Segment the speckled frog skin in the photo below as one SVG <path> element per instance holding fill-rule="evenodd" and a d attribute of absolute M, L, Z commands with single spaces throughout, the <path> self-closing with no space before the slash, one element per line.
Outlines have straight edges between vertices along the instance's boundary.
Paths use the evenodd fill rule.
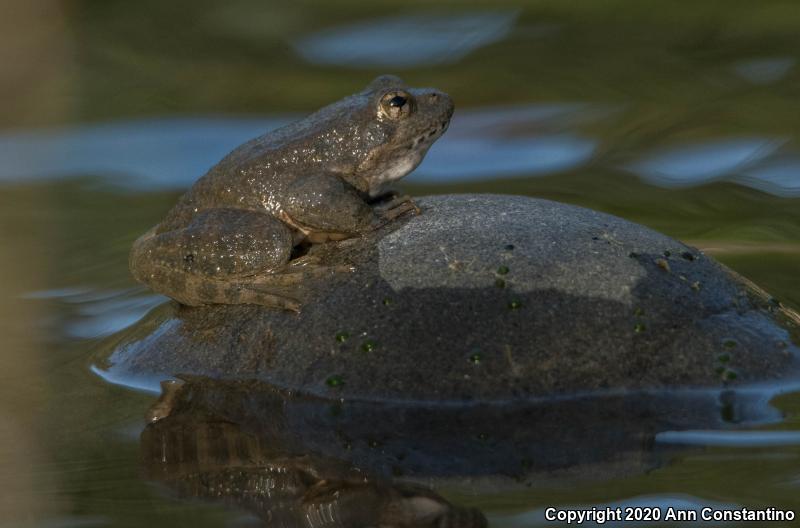
<path fill-rule="evenodd" d="M 314 244 L 350 238 L 368 232 L 415 208 L 406 196 L 374 205 L 386 184 L 403 177 L 417 167 L 433 142 L 446 131 L 454 106 L 449 96 L 437 90 L 408 88 L 397 76 L 376 77 L 364 90 L 328 106 L 302 120 L 266 134 L 238 147 L 200 178 L 169 212 L 164 220 L 134 242 L 129 262 L 134 277 L 154 290 L 187 305 L 251 303 L 298 311 L 301 303 L 293 293 L 306 277 L 344 270 L 328 268 L 308 257 L 291 258 L 297 244 Z"/>

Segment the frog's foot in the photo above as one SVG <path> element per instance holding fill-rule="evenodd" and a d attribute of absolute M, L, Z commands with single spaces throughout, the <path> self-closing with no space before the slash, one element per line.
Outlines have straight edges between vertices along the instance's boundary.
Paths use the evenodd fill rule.
<path fill-rule="evenodd" d="M 320 264 L 321 260 L 320 256 L 313 254 L 308 254 L 308 253 L 293 259 L 288 262 L 287 269 L 301 269 L 308 266 L 316 266 Z"/>
<path fill-rule="evenodd" d="M 242 303 L 247 304 L 252 304 L 299 313 L 302 305 L 299 300 L 285 295 L 279 294 L 270 288 L 271 284 L 260 284 L 253 281 L 249 281 L 245 283 L 241 283 L 236 286 L 238 296 L 236 304 Z"/>
<path fill-rule="evenodd" d="M 350 265 L 325 266 L 318 264 L 316 259 L 297 264 L 291 263 L 287 266 L 287 270 L 292 270 L 268 275 L 254 276 L 249 282 L 254 285 L 261 286 L 267 285 L 280 286 L 291 286 L 302 284 L 309 279 L 323 278 L 342 273 L 351 273 L 355 271 L 355 267 Z"/>
<path fill-rule="evenodd" d="M 271 274 L 254 276 L 238 282 L 237 288 L 240 302 L 274 307 L 298 313 L 303 303 L 294 295 L 302 293 L 304 285 L 310 280 L 329 277 L 341 273 L 352 273 L 356 269 L 352 266 L 347 265 L 335 266 L 323 266 L 307 262 L 295 268 L 290 265 L 287 269 L 294 270 Z M 292 292 L 291 296 L 283 292 Z"/>
<path fill-rule="evenodd" d="M 381 227 L 387 223 L 408 213 L 412 212 L 417 216 L 421 211 L 408 194 L 403 196 L 395 198 L 389 202 L 375 207 L 377 213 L 379 218 L 374 227 L 376 229 Z"/>
<path fill-rule="evenodd" d="M 293 259 L 289 261 L 286 270 L 292 270 L 283 273 L 297 272 L 297 270 L 309 270 L 313 274 L 317 274 L 324 275 L 326 268 L 334 273 L 342 273 L 355 271 L 354 267 L 350 265 L 342 265 L 328 266 L 323 264 L 324 256 L 317 253 L 309 253 Z M 356 239 L 351 238 L 347 241 L 355 241 Z"/>
<path fill-rule="evenodd" d="M 268 281 L 256 283 L 253 277 L 239 277 L 222 280 L 218 280 L 197 276 L 181 277 L 185 285 L 185 292 L 178 295 L 172 295 L 174 299 L 183 304 L 190 306 L 199 306 L 213 304 L 253 304 L 296 312 L 300 310 L 300 301 L 293 296 L 294 292 Z"/>
<path fill-rule="evenodd" d="M 157 402 L 152 405 L 148 410 L 145 417 L 148 423 L 152 423 L 167 417 L 171 414 L 178 395 L 185 382 L 181 380 L 173 379 L 160 381 L 161 394 Z"/>

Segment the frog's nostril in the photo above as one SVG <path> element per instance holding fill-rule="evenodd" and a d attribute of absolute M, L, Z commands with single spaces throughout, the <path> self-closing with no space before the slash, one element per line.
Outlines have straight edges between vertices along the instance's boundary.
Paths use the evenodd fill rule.
<path fill-rule="evenodd" d="M 439 95 L 435 92 L 431 92 L 428 96 L 431 101 L 433 101 L 437 100 L 438 96 Z"/>

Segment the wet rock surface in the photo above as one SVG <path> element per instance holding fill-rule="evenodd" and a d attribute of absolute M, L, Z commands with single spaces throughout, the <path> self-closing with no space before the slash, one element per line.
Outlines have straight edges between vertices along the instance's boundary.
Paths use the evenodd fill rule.
<path fill-rule="evenodd" d="M 221 379 L 252 379 L 326 399 L 433 402 L 469 402 L 538 401 L 567 396 L 653 394 L 677 388 L 719 394 L 755 382 L 792 379 L 796 374 L 798 348 L 792 341 L 798 317 L 758 289 L 697 250 L 644 227 L 601 213 L 561 203 L 515 196 L 455 195 L 419 199 L 422 215 L 403 218 L 368 236 L 314 248 L 325 263 L 355 265 L 355 273 L 335 275 L 306 284 L 307 300 L 300 315 L 249 305 L 188 308 L 169 302 L 150 313 L 144 320 L 104 342 L 95 367 L 110 379 L 153 388 L 163 379 L 183 373 Z M 707 411 L 726 407 L 716 395 L 708 408 L 683 425 L 708 424 Z"/>

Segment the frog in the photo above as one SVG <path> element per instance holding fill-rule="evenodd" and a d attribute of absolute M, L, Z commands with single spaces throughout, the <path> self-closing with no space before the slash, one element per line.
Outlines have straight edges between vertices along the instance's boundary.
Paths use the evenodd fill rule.
<path fill-rule="evenodd" d="M 308 247 L 355 238 L 382 227 L 404 215 L 420 212 L 411 198 L 386 188 L 416 169 L 433 143 L 446 132 L 455 108 L 451 96 L 434 88 L 412 88 L 395 75 L 381 75 L 369 83 L 363 90 L 331 104 L 301 120 L 269 132 L 237 147 L 198 179 L 157 224 L 134 242 L 128 262 L 134 279 L 186 306 L 252 304 L 299 312 L 303 301 L 298 293 L 300 286 L 311 278 L 355 271 L 351 265 L 326 266 Z"/>

